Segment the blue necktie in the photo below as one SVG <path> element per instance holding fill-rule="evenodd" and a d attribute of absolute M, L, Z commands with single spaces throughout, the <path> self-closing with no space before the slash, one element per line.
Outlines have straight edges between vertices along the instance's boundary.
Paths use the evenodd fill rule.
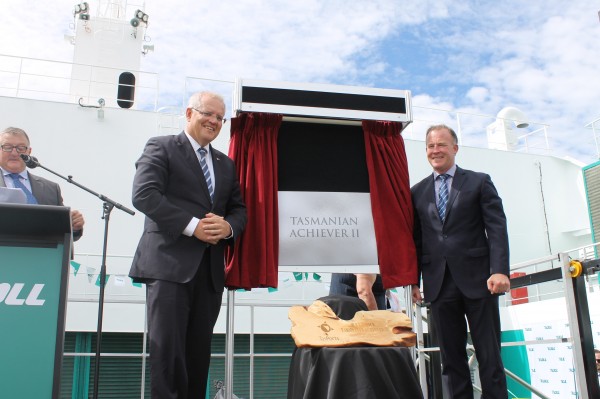
<path fill-rule="evenodd" d="M 447 179 L 451 176 L 447 174 L 442 174 L 444 175 L 439 175 L 440 183 L 439 191 L 438 210 L 441 221 L 444 223 L 446 215 L 446 208 L 449 196 L 449 192 L 447 184 Z"/>
<path fill-rule="evenodd" d="M 21 182 L 21 177 L 19 174 L 15 173 L 11 173 L 7 176 L 10 176 L 12 178 L 13 182 L 15 188 L 18 188 L 22 190 L 25 194 L 27 199 L 27 203 L 30 204 L 36 204 L 38 203 L 36 199 L 33 195 L 31 191 Z"/>
<path fill-rule="evenodd" d="M 200 155 L 200 164 L 207 184 L 210 195 L 212 201 L 214 197 L 214 191 L 211 178 L 210 171 L 209 169 L 206 161 L 207 151 L 205 148 L 199 148 L 198 151 Z"/>

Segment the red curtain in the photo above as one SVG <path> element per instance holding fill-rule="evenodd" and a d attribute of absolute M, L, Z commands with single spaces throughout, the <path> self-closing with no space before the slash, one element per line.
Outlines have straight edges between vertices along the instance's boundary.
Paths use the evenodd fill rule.
<path fill-rule="evenodd" d="M 413 210 L 409 182 L 408 167 L 404 143 L 401 133 L 401 124 L 397 122 L 379 121 L 363 121 L 362 125 L 364 133 L 372 210 L 380 271 L 384 287 L 389 288 L 417 284 L 417 273 L 416 252 L 413 239 Z"/>
<path fill-rule="evenodd" d="M 231 289 L 241 288 L 246 289 L 265 287 L 277 287 L 278 279 L 278 254 L 279 250 L 278 213 L 278 190 L 277 139 L 282 120 L 282 115 L 258 113 L 244 113 L 231 120 L 231 140 L 228 156 L 234 160 L 240 181 L 241 193 L 247 207 L 248 221 L 244 232 L 237 240 L 236 245 L 227 252 L 226 286 Z"/>

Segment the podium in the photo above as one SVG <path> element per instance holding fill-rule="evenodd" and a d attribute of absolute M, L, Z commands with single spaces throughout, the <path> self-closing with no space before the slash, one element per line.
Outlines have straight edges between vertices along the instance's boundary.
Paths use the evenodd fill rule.
<path fill-rule="evenodd" d="M 71 251 L 71 221 L 69 207 L 34 205 L 0 204 L 0 318 L 2 326 L 0 330 L 0 351 L 2 358 L 0 365 L 0 384 L 3 398 L 59 398 L 60 374 L 62 364 L 69 263 Z"/>

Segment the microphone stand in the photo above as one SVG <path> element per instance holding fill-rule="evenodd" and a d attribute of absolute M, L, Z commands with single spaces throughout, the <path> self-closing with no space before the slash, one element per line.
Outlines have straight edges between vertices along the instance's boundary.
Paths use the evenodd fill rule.
<path fill-rule="evenodd" d="M 108 228 L 111 212 L 115 207 L 131 215 L 135 215 L 135 212 L 103 195 L 96 192 L 80 184 L 73 180 L 71 175 L 66 177 L 44 166 L 34 157 L 23 154 L 21 154 L 21 158 L 25 161 L 26 166 L 30 168 L 40 167 L 57 176 L 99 198 L 103 203 L 103 212 L 102 219 L 104 219 L 104 235 L 102 253 L 102 260 L 100 272 L 100 283 L 99 304 L 97 328 L 97 343 L 96 347 L 95 360 L 93 396 L 94 399 L 98 399 L 98 390 L 101 346 L 102 340 L 102 329 L 106 272 L 107 243 L 108 235 Z"/>

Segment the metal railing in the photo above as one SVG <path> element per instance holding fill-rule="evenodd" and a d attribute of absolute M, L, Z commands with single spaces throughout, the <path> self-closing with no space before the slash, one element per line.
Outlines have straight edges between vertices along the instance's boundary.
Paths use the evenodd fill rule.
<path fill-rule="evenodd" d="M 0 55 L 0 95 L 12 97 L 76 103 L 82 98 L 84 104 L 97 104 L 101 98 L 106 100 L 106 107 L 117 107 L 118 77 L 123 71 L 122 69 L 14 56 Z M 498 116 L 412 105 L 413 120 L 404 131 L 404 137 L 415 140 L 424 140 L 424 135 L 428 127 L 433 124 L 445 123 L 455 128 L 461 145 L 476 147 L 486 147 L 490 145 L 486 136 L 486 131 L 489 126 L 499 119 Z M 519 129 L 518 142 L 514 151 L 536 154 L 553 155 L 554 151 L 549 133 L 547 124 L 529 121 L 529 127 L 524 130 Z M 128 71 L 136 75 L 134 108 L 158 112 L 159 94 L 158 74 L 139 71 Z M 184 109 L 188 96 L 193 92 L 199 90 L 212 90 L 222 93 L 232 93 L 224 97 L 231 104 L 235 85 L 234 81 L 189 77 L 184 78 L 184 91 L 179 105 L 161 108 L 163 112 L 167 109 L 177 112 Z M 600 158 L 600 117 L 584 126 L 593 131 L 590 143 L 594 145 L 596 158 Z M 119 101 L 129 101 L 127 98 Z"/>
<path fill-rule="evenodd" d="M 593 134 L 593 138 L 596 150 L 596 158 L 600 160 L 600 118 L 598 118 L 585 125 L 585 128 L 590 129 L 592 129 Z"/>
<path fill-rule="evenodd" d="M 97 104 L 101 98 L 106 101 L 106 107 L 117 107 L 117 101 L 132 101 L 128 99 L 117 99 L 119 86 L 129 86 L 119 83 L 119 75 L 125 71 L 122 69 L 31 58 L 0 55 L 0 95 L 12 97 L 71 103 L 78 103 L 81 98 L 84 104 Z M 126 71 L 136 75 L 134 108 L 153 111 L 157 109 L 159 95 L 158 74 L 140 71 Z"/>
<path fill-rule="evenodd" d="M 581 312 L 578 308 L 576 296 L 573 283 L 575 278 L 581 278 L 585 276 L 572 276 L 573 268 L 570 263 L 569 253 L 585 251 L 600 244 L 596 243 L 592 245 L 521 263 L 511 266 L 511 272 L 517 270 L 527 270 L 531 275 L 550 270 L 557 270 L 552 275 L 556 277 L 558 282 L 562 288 L 566 304 L 570 336 L 551 339 L 540 339 L 516 342 L 503 342 L 501 347 L 543 345 L 559 343 L 568 343 L 572 344 L 574 375 L 580 399 L 589 399 L 589 378 L 586 379 L 583 355 L 583 347 L 582 340 L 584 335 L 580 330 L 578 316 Z M 417 364 L 424 397 L 428 397 L 428 386 L 426 374 L 427 366 L 431 364 L 430 352 L 439 352 L 439 347 L 429 347 L 425 346 L 424 327 L 427 323 L 427 315 L 422 315 L 425 309 L 417 306 L 412 314 L 417 335 L 416 365 Z M 543 399 L 551 398 L 534 386 L 518 376 L 515 372 L 505 368 L 507 376 L 532 393 Z M 467 350 L 471 353 L 469 360 L 470 367 L 474 365 L 476 355 L 472 346 L 468 346 Z M 545 298 L 538 293 L 528 298 L 540 301 Z M 510 296 L 503 301 L 503 306 L 511 306 Z M 481 388 L 473 384 L 474 390 L 481 393 Z M 550 265 L 543 270 L 539 265 Z M 546 282 L 549 277 L 545 277 Z"/>
<path fill-rule="evenodd" d="M 275 302 L 253 301 L 244 301 L 235 303 L 235 307 L 240 308 L 249 308 L 250 312 L 249 353 L 234 353 L 226 350 L 226 353 L 211 354 L 211 359 L 224 358 L 227 364 L 232 366 L 235 358 L 250 358 L 249 371 L 250 397 L 247 399 L 254 399 L 255 358 L 267 358 L 282 357 L 291 358 L 292 353 L 271 353 L 265 352 L 257 353 L 255 350 L 255 314 L 258 308 L 273 308 L 282 307 L 287 308 L 298 305 L 309 305 L 313 301 L 301 301 L 297 300 L 289 301 L 280 301 Z M 142 358 L 141 371 L 140 397 L 144 399 L 147 388 L 145 382 L 146 364 L 149 354 L 146 350 L 147 346 L 147 328 L 144 327 L 141 352 L 100 352 L 101 358 Z M 63 352 L 64 357 L 87 357 L 94 358 L 96 352 Z M 144 304 L 145 300 L 135 300 L 129 299 L 125 301 L 117 299 L 109 299 L 105 299 L 105 303 L 127 303 Z M 69 302 L 94 302 L 90 299 L 70 299 Z M 227 345 L 232 348 L 234 335 L 229 334 L 225 339 L 230 340 Z M 222 308 L 227 308 L 227 301 L 223 301 Z M 226 388 L 233 385 L 230 381 L 224 385 Z M 146 312 L 143 317 L 146 321 Z M 232 298 L 229 294 L 226 298 Z M 235 328 L 233 332 L 235 335 Z"/>
<path fill-rule="evenodd" d="M 567 253 L 562 253 L 530 261 L 512 265 L 511 271 L 523 270 L 530 274 L 538 273 L 545 270 L 558 269 L 568 273 L 555 283 L 563 288 L 563 293 L 568 306 L 569 323 L 571 330 L 569 338 L 562 338 L 516 342 L 503 342 L 502 347 L 517 346 L 547 345 L 558 343 L 569 343 L 573 345 L 573 354 L 581 353 L 581 344 L 578 340 L 579 334 L 576 329 L 577 323 L 571 299 L 573 295 L 570 283 L 571 279 L 568 274 L 569 266 L 569 257 Z M 256 331 L 255 327 L 257 310 L 267 308 L 285 308 L 295 305 L 306 305 L 311 304 L 314 298 L 283 300 L 250 299 L 246 298 L 234 301 L 235 309 L 248 308 L 250 313 L 249 325 L 243 324 L 242 329 L 249 329 L 249 351 L 245 353 L 234 353 L 226 349 L 226 354 L 214 354 L 212 358 L 225 358 L 227 364 L 232 364 L 234 358 L 250 358 L 249 367 L 250 399 L 254 399 L 255 359 L 267 357 L 291 357 L 291 353 L 287 354 L 277 353 L 256 353 L 254 349 Z M 413 350 L 422 388 L 427 398 L 427 380 L 425 372 L 428 362 L 432 362 L 429 353 L 438 351 L 439 347 L 425 347 L 423 326 L 427 321 L 421 312 L 417 311 L 412 314 L 414 318 L 413 324 L 417 335 L 417 348 Z M 143 336 L 143 350 L 137 353 L 100 353 L 104 357 L 137 357 L 142 358 L 142 378 L 140 390 L 143 398 L 146 390 L 144 376 L 148 354 L 145 352 L 147 331 L 144 327 Z M 143 293 L 136 297 L 131 295 L 108 295 L 106 299 L 108 303 L 130 303 L 142 305 L 145 303 Z M 526 382 L 511 370 L 507 370 L 507 376 L 541 398 L 547 398 L 534 386 Z M 94 292 L 90 291 L 85 293 L 79 292 L 69 298 L 69 302 L 95 302 Z M 536 292 L 527 298 L 532 301 L 545 299 L 547 294 Z M 580 359 L 574 354 L 575 369 L 580 371 L 583 366 Z M 94 356 L 94 353 L 76 353 L 68 352 L 64 356 Z M 590 245 L 569 251 L 569 253 L 585 253 Z M 585 381 L 578 376 L 577 385 L 580 390 L 585 390 Z M 405 290 L 405 304 L 410 303 L 410 290 Z M 512 306 L 508 295 L 502 302 L 503 306 Z M 230 295 L 223 301 L 222 306 L 227 307 L 230 299 Z M 233 323 L 233 314 L 227 314 L 228 323 Z M 236 329 L 232 326 L 226 329 L 236 334 Z M 224 386 L 232 386 L 232 381 L 228 380 Z M 228 341 L 227 345 L 231 348 L 234 341 Z M 226 339 L 232 339 L 234 335 L 230 334 Z M 581 394 L 580 398 L 585 399 L 586 395 Z M 120 257 L 129 259 L 128 255 Z"/>

